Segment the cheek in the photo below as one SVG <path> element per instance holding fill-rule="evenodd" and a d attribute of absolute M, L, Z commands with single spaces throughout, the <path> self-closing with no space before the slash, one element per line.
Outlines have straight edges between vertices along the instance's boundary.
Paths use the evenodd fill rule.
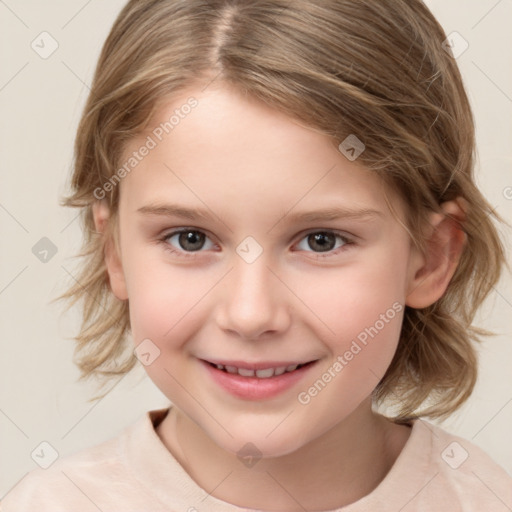
<path fill-rule="evenodd" d="M 204 314 L 205 298 L 220 277 L 210 272 L 167 264 L 159 255 L 139 253 L 132 248 L 129 258 L 124 262 L 129 300 L 131 327 L 135 343 L 139 343 L 142 339 L 149 338 L 160 347 L 172 348 L 174 340 L 178 346 L 185 342 Z"/>
<path fill-rule="evenodd" d="M 340 349 L 348 339 L 356 338 L 361 332 L 377 323 L 377 327 L 382 328 L 382 314 L 386 323 L 385 331 L 396 336 L 400 333 L 400 315 L 395 314 L 405 300 L 405 287 L 406 255 L 404 251 L 383 248 L 366 254 L 363 260 L 354 260 L 352 264 L 329 273 L 328 278 L 317 279 L 313 278 L 304 283 L 303 293 L 307 293 L 307 303 L 318 316 L 331 336 L 335 339 L 343 340 Z"/>
<path fill-rule="evenodd" d="M 317 333 L 330 352 L 330 356 L 303 389 L 297 399 L 311 417 L 325 417 L 328 424 L 334 424 L 352 412 L 359 404 L 371 394 L 387 370 L 396 351 L 402 325 L 404 306 L 402 275 L 404 271 L 403 260 L 395 253 L 369 263 L 358 265 L 330 280 L 333 292 L 329 295 L 317 288 L 316 293 L 317 301 L 315 306 L 322 314 L 323 326 L 327 325 L 329 330 L 322 328 Z M 324 405 L 328 403 L 335 405 L 327 412 Z"/>
<path fill-rule="evenodd" d="M 386 246 L 367 254 L 364 259 L 356 262 L 351 266 L 332 273 L 327 288 L 316 285 L 308 303 L 314 311 L 318 311 L 323 327 L 316 333 L 329 349 L 330 355 L 314 379 L 329 379 L 328 390 L 322 391 L 326 398 L 332 393 L 333 403 L 343 403 L 349 408 L 370 394 L 386 372 L 396 351 L 402 324 L 405 297 L 404 292 L 407 252 L 404 247 L 397 244 L 395 247 Z M 320 381 L 317 387 L 323 389 Z"/>

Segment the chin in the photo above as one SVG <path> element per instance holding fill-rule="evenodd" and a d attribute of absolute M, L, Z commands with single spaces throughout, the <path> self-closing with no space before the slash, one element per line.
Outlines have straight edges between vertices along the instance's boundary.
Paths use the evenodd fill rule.
<path fill-rule="evenodd" d="M 228 436 L 224 431 L 219 435 L 218 429 L 214 432 L 205 429 L 206 434 L 222 449 L 235 455 L 240 458 L 246 455 L 261 458 L 276 458 L 286 456 L 299 450 L 309 443 L 317 436 L 312 432 L 306 432 L 301 428 L 298 429 L 292 424 L 285 426 L 286 420 L 280 425 L 276 427 L 276 423 L 272 421 L 272 427 L 268 428 L 265 423 L 262 422 L 258 425 L 253 417 L 250 425 L 233 425 L 228 429 L 232 437 Z"/>

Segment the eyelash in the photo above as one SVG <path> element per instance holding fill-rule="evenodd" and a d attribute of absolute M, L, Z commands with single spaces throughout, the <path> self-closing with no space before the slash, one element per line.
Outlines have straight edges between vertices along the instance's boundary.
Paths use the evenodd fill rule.
<path fill-rule="evenodd" d="M 338 239 L 342 240 L 344 244 L 336 249 L 331 250 L 324 253 L 316 253 L 313 251 L 304 251 L 315 253 L 315 259 L 321 259 L 331 257 L 349 249 L 355 244 L 354 240 L 334 230 L 320 230 L 316 229 L 308 232 L 303 235 L 299 242 L 313 234 L 332 234 Z M 169 243 L 169 239 L 176 235 L 183 233 L 187 233 L 191 232 L 204 234 L 208 239 L 208 236 L 201 230 L 193 228 L 183 228 L 167 233 L 158 240 L 163 244 L 164 249 L 176 256 L 183 258 L 192 258 L 196 257 L 197 253 L 205 252 L 201 250 L 188 252 L 175 249 Z"/>

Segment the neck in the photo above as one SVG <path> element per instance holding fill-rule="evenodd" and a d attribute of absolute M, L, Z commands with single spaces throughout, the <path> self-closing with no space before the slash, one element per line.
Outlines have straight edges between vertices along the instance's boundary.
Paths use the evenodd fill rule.
<path fill-rule="evenodd" d="M 216 498 L 238 506 L 278 512 L 287 512 L 309 510 L 329 510 L 345 506 L 362 498 L 375 489 L 389 471 L 409 437 L 410 428 L 394 424 L 385 418 L 372 412 L 369 398 L 359 406 L 350 416 L 330 430 L 294 452 L 278 457 L 261 459 L 253 467 L 245 467 L 233 453 L 226 451 L 214 443 L 200 427 L 175 406 L 164 420 L 157 428 L 157 432 L 166 446 L 196 483 Z"/>

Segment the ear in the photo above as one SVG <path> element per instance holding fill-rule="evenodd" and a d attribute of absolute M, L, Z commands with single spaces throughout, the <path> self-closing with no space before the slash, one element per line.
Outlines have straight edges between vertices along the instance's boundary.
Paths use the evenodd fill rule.
<path fill-rule="evenodd" d="M 408 287 L 405 304 L 416 309 L 424 308 L 436 302 L 445 292 L 458 264 L 467 239 L 466 235 L 462 229 L 461 224 L 464 220 L 468 205 L 462 197 L 441 204 L 442 213 L 433 213 L 429 220 L 430 226 L 427 234 L 426 253 L 421 255 L 415 247 L 410 260 Z"/>
<path fill-rule="evenodd" d="M 114 221 L 111 218 L 109 208 L 105 200 L 93 202 L 92 211 L 96 229 L 104 238 L 105 262 L 109 279 L 110 286 L 115 296 L 120 300 L 128 300 L 128 295 L 124 273 L 120 256 L 116 248 L 116 245 L 113 239 L 113 227 L 110 223 Z"/>

